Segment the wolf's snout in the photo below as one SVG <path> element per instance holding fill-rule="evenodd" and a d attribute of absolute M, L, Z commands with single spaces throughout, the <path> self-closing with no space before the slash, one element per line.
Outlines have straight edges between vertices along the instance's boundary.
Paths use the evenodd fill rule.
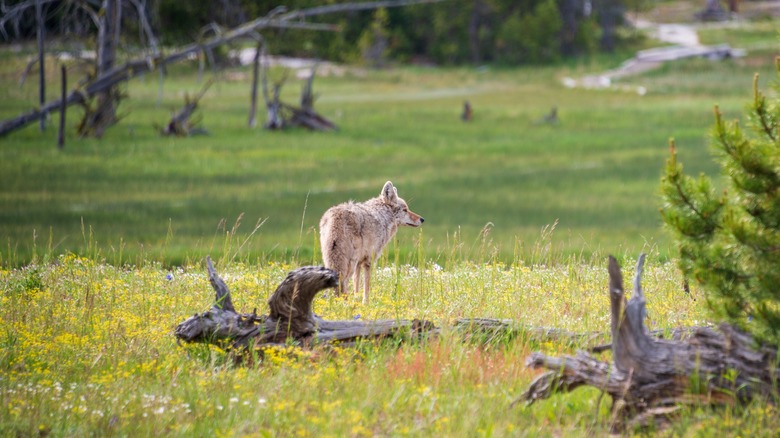
<path fill-rule="evenodd" d="M 420 217 L 420 221 L 421 223 L 425 222 L 425 219 L 422 217 Z"/>

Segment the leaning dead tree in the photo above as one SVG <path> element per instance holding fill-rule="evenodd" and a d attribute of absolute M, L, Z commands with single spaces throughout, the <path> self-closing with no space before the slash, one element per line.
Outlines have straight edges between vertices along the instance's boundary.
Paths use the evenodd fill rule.
<path fill-rule="evenodd" d="M 251 313 L 240 314 L 235 310 L 228 287 L 215 271 L 211 259 L 206 258 L 210 282 L 216 293 L 215 302 L 208 311 L 194 315 L 177 326 L 174 335 L 181 341 L 217 344 L 239 355 L 253 349 L 261 351 L 265 347 L 291 343 L 298 346 L 308 347 L 313 345 L 337 342 L 341 345 L 353 343 L 360 339 L 377 339 L 400 336 L 433 334 L 438 331 L 432 323 L 420 320 L 332 321 L 323 319 L 312 312 L 312 301 L 318 292 L 337 285 L 338 277 L 335 271 L 323 267 L 307 266 L 296 269 L 289 273 L 268 300 L 269 311 L 268 315 L 258 315 L 256 309 Z"/>
<path fill-rule="evenodd" d="M 684 341 L 668 341 L 652 337 L 644 325 L 646 315 L 645 300 L 640 283 L 644 260 L 644 254 L 638 259 L 632 299 L 626 303 L 622 275 L 616 260 L 610 256 L 609 263 L 612 347 L 614 362 L 610 364 L 581 351 L 574 356 L 550 357 L 540 353 L 533 353 L 527 361 L 529 367 L 550 369 L 533 381 L 528 389 L 516 402 L 525 401 L 529 403 L 549 397 L 554 393 L 570 391 L 584 385 L 597 387 L 612 397 L 612 428 L 616 431 L 665 422 L 684 405 L 716 405 L 737 403 L 777 394 L 779 377 L 777 349 L 758 345 L 754 338 L 725 323 L 716 330 L 709 328 L 698 328 Z"/>

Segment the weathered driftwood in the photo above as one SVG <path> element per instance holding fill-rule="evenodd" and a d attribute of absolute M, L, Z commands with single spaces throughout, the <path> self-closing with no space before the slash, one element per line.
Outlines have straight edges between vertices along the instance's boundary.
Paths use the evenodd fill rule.
<path fill-rule="evenodd" d="M 267 78 L 268 80 L 267 69 L 264 65 L 262 79 L 263 94 L 266 105 L 267 117 L 264 126 L 265 129 L 276 130 L 282 130 L 285 126 L 286 118 L 283 114 L 283 108 L 279 97 L 282 85 L 286 81 L 287 71 L 285 71 L 281 79 L 274 84 L 273 94 L 273 98 L 269 97 Z"/>
<path fill-rule="evenodd" d="M 212 84 L 214 80 L 209 80 L 203 87 L 200 93 L 193 98 L 185 95 L 185 104 L 183 108 L 172 116 L 170 121 L 164 127 L 159 130 L 161 134 L 167 136 L 173 135 L 178 136 L 187 136 L 208 133 L 205 129 L 197 126 L 201 119 L 193 117 L 200 101 Z"/>
<path fill-rule="evenodd" d="M 302 127 L 310 130 L 325 131 L 338 129 L 335 124 L 315 111 L 313 107 L 314 97 L 312 91 L 312 82 L 314 78 L 316 69 L 316 64 L 302 89 L 301 100 L 301 106 L 297 107 L 280 101 L 280 91 L 286 80 L 287 76 L 287 71 L 282 78 L 274 84 L 273 98 L 269 97 L 267 82 L 267 72 L 265 66 L 263 70 L 263 95 L 266 102 L 267 118 L 264 128 L 271 130 L 281 130 L 289 126 Z"/>
<path fill-rule="evenodd" d="M 432 323 L 420 320 L 340 321 L 329 321 L 316 316 L 311 309 L 313 298 L 323 289 L 335 287 L 339 279 L 335 271 L 322 267 L 306 266 L 294 270 L 287 275 L 268 301 L 270 311 L 268 315 L 257 315 L 256 310 L 249 314 L 238 314 L 234 308 L 228 287 L 216 272 L 209 257 L 207 263 L 210 281 L 216 293 L 215 303 L 208 311 L 192 316 L 177 326 L 175 330 L 176 339 L 187 342 L 213 343 L 240 353 L 252 348 L 259 349 L 269 346 L 290 343 L 301 346 L 337 342 L 347 344 L 363 339 L 377 339 L 408 334 L 435 334 L 438 330 Z"/>
<path fill-rule="evenodd" d="M 314 109 L 314 102 L 315 98 L 312 85 L 315 75 L 317 63 L 312 68 L 309 76 L 305 84 L 302 88 L 300 108 L 295 108 L 287 105 L 288 110 L 292 113 L 290 123 L 295 126 L 300 126 L 312 130 L 324 131 L 337 129 L 337 126 L 331 121 L 318 113 Z"/>
<path fill-rule="evenodd" d="M 538 353 L 531 354 L 526 365 L 535 368 L 546 368 L 550 370 L 533 381 L 528 389 L 516 402 L 523 401 L 530 403 L 561 391 L 570 391 L 582 385 L 594 386 L 609 394 L 613 400 L 613 428 L 617 430 L 666 421 L 669 415 L 687 404 L 730 404 L 777 393 L 780 376 L 777 366 L 777 350 L 764 346 L 757 347 L 753 338 L 729 325 L 722 324 L 718 331 L 708 328 L 697 328 L 687 340 L 677 342 L 652 338 L 643 323 L 646 315 L 645 301 L 640 282 L 645 255 L 638 260 L 632 299 L 626 303 L 620 269 L 614 257 L 609 259 L 612 346 L 614 363 L 600 361 L 581 351 L 574 356 L 551 357 Z"/>

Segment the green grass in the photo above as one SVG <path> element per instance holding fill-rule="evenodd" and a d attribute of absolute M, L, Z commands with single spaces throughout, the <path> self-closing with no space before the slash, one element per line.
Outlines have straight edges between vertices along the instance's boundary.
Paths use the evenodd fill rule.
<path fill-rule="evenodd" d="M 154 263 L 130 267 L 118 267 L 71 255 L 16 269 L 0 271 L 0 435 L 107 436 L 169 435 L 174 436 L 561 436 L 604 435 L 610 430 L 609 399 L 599 403 L 599 392 L 584 388 L 527 406 L 508 407 L 539 373 L 524 367 L 525 358 L 534 350 L 554 355 L 569 354 L 585 346 L 507 338 L 487 345 L 467 341 L 447 328 L 458 317 L 510 318 L 532 326 L 555 327 L 573 331 L 608 331 L 609 319 L 606 263 L 539 265 L 485 263 L 481 260 L 453 263 L 449 270 L 429 263 L 414 266 L 388 263 L 375 271 L 371 304 L 362 305 L 357 297 L 339 298 L 318 294 L 313 310 L 326 319 L 369 319 L 424 318 L 445 329 L 439 338 L 399 345 L 391 342 L 332 349 L 268 351 L 264 360 L 251 367 L 234 366 L 221 349 L 199 345 L 176 345 L 172 329 L 192 314 L 206 310 L 214 297 L 202 264 L 168 270 Z M 700 291 L 693 289 L 694 300 L 681 289 L 681 276 L 673 263 L 647 265 L 643 285 L 648 302 L 648 327 L 657 329 L 704 324 L 707 317 Z M 729 407 L 715 411 L 697 405 L 685 411 L 672 429 L 679 435 L 769 435 L 779 427 L 776 407 L 756 403 L 744 408 Z M 292 265 L 228 263 L 215 266 L 231 290 L 238 311 L 267 313 L 265 302 Z M 632 277 L 633 259 L 623 260 L 625 281 Z"/>
<path fill-rule="evenodd" d="M 280 259 L 318 262 L 317 222 L 327 207 L 350 199 L 361 200 L 377 195 L 385 180 L 392 180 L 412 209 L 427 218 L 422 230 L 401 229 L 397 237 L 404 261 L 409 261 L 421 240 L 425 257 L 443 263 L 455 235 L 469 246 L 487 225 L 502 261 L 526 255 L 545 228 L 557 223 L 551 244 L 563 254 L 600 257 L 609 252 L 635 255 L 644 248 L 658 247 L 661 258 L 670 256 L 670 240 L 660 226 L 658 184 L 670 137 L 676 138 L 682 161 L 692 173 L 718 171 L 708 154 L 707 134 L 713 120 L 711 109 L 717 102 L 728 117 L 738 117 L 750 93 L 750 82 L 755 65 L 741 60 L 716 63 L 693 61 L 629 80 L 647 85 L 649 92 L 644 96 L 618 91 L 564 89 L 558 78 L 585 73 L 582 66 L 535 69 L 440 69 L 406 68 L 377 72 L 352 72 L 343 77 L 324 77 L 316 80 L 317 109 L 340 125 L 337 132 L 317 133 L 298 130 L 275 132 L 246 128 L 249 80 L 217 82 L 202 100 L 200 114 L 212 135 L 188 138 L 163 138 L 155 131 L 183 101 L 183 95 L 196 93 L 201 86 L 186 68 L 172 69 L 161 106 L 156 104 L 158 84 L 153 76 L 128 84 L 128 98 L 119 109 L 126 117 L 101 139 L 76 139 L 73 132 L 80 110 L 69 111 L 67 145 L 59 152 L 52 122 L 43 134 L 33 125 L 0 140 L 0 263 L 22 265 L 44 252 L 98 254 L 114 264 L 151 259 L 174 265 L 202 259 L 207 253 L 220 258 L 225 239 L 247 241 L 235 257 L 242 260 Z M 0 117 L 13 116 L 36 101 L 34 79 L 19 88 L 8 66 L 2 77 Z M 463 101 L 469 99 L 476 113 L 473 123 L 463 123 L 457 118 Z M 562 122 L 553 126 L 536 123 L 555 104 Z M 296 102 L 299 84 L 291 79 L 285 88 L 286 100 Z M 757 67 L 764 72 L 771 70 L 768 60 Z M 7 65 L 22 65 L 20 58 Z"/>
<path fill-rule="evenodd" d="M 509 407 L 539 372 L 524 368 L 524 360 L 532 350 L 556 355 L 572 353 L 577 346 L 517 338 L 486 345 L 463 341 L 463 337 L 446 329 L 457 318 L 485 316 L 511 318 L 533 326 L 557 327 L 574 331 L 609 330 L 606 267 L 572 264 L 552 267 L 463 262 L 444 270 L 430 263 L 421 266 L 387 265 L 375 272 L 373 300 L 366 307 L 354 298 L 316 297 L 313 310 L 327 319 L 425 318 L 445 329 L 439 338 L 402 345 L 393 343 L 367 344 L 354 349 L 272 351 L 254 367 L 234 367 L 221 350 L 200 345 L 177 346 L 171 330 L 191 314 L 208 309 L 213 295 L 202 265 L 167 270 L 156 264 L 121 268 L 74 256 L 63 256 L 49 262 L 1 272 L 0 333 L 0 432 L 3 436 L 49 434 L 55 436 L 204 435 L 397 436 L 517 436 L 604 434 L 609 430 L 609 400 L 599 404 L 599 392 L 587 388 L 526 406 Z M 672 263 L 647 265 L 643 285 L 648 298 L 648 326 L 658 328 L 702 324 L 706 317 L 701 298 L 697 302 L 682 291 L 680 274 Z M 765 434 L 778 426 L 775 408 L 759 405 L 715 411 L 695 407 L 674 426 L 680 434 Z M 231 290 L 238 310 L 268 312 L 264 303 L 291 266 L 276 263 L 250 264 L 216 265 Z M 624 260 L 626 278 L 630 278 L 634 260 Z"/>
<path fill-rule="evenodd" d="M 777 47 L 777 38 L 775 41 L 767 40 L 767 36 L 773 33 L 780 39 L 780 32 L 777 28 L 777 20 L 762 20 L 748 23 L 744 22 L 727 25 L 704 27 L 697 29 L 702 44 L 713 45 L 726 43 L 733 47 L 747 49 L 747 50 L 772 49 Z"/>

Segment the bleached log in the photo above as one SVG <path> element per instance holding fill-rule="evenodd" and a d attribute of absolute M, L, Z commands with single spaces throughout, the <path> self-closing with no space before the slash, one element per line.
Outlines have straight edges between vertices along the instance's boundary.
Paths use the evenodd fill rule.
<path fill-rule="evenodd" d="M 336 287 L 339 278 L 335 271 L 319 266 L 306 266 L 291 271 L 268 300 L 270 314 L 258 316 L 255 310 L 250 314 L 238 314 L 233 305 L 228 287 L 218 275 L 208 257 L 207 264 L 210 282 L 216 293 L 215 304 L 206 312 L 194 315 L 177 326 L 174 334 L 179 341 L 190 342 L 212 343 L 241 354 L 248 349 L 262 349 L 268 346 L 283 344 L 292 344 L 306 347 L 318 344 L 333 343 L 347 344 L 363 339 L 377 339 L 410 334 L 419 335 L 436 333 L 437 329 L 431 322 L 417 320 L 341 321 L 327 321 L 312 312 L 312 302 L 317 293 L 325 289 Z"/>
<path fill-rule="evenodd" d="M 200 93 L 193 98 L 186 97 L 184 107 L 172 116 L 170 121 L 159 131 L 163 135 L 187 136 L 190 135 L 207 133 L 204 129 L 196 127 L 198 120 L 194 120 L 192 117 L 198 107 L 200 101 L 212 84 L 214 80 L 209 80 L 203 87 Z"/>
<path fill-rule="evenodd" d="M 569 391 L 584 385 L 596 387 L 609 394 L 613 401 L 613 429 L 617 430 L 657 422 L 668 421 L 669 416 L 682 404 L 731 404 L 776 394 L 778 387 L 777 349 L 758 345 L 752 337 L 727 324 L 720 325 L 718 330 L 705 327 L 695 329 L 690 337 L 680 342 L 653 338 L 644 325 L 646 312 L 644 295 L 640 285 L 644 258 L 643 254 L 638 260 L 632 299 L 626 303 L 621 272 L 616 260 L 610 256 L 609 262 L 612 346 L 614 363 L 600 361 L 581 351 L 574 356 L 556 358 L 533 352 L 526 364 L 532 368 L 545 368 L 552 370 L 536 378 L 516 402 L 523 401 L 530 403 L 558 392 Z"/>

